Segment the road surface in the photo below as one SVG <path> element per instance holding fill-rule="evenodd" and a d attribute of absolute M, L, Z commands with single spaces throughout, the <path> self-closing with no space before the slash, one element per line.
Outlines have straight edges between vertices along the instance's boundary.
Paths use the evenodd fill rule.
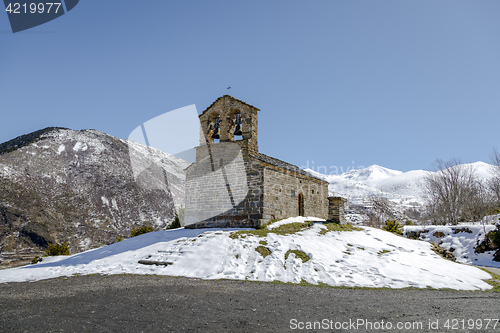
<path fill-rule="evenodd" d="M 292 332 L 334 331 L 349 332 L 500 332 L 500 323 L 494 329 L 492 321 L 485 330 L 486 320 L 500 318 L 500 294 L 491 292 L 469 292 L 422 290 L 377 290 L 347 289 L 238 281 L 215 281 L 173 277 L 126 275 L 101 276 L 93 275 L 67 278 L 60 278 L 28 283 L 0 284 L 0 332 L 47 332 L 51 331 L 80 332 Z M 458 322 L 459 326 L 474 318 L 474 325 L 482 324 L 482 329 L 446 329 L 444 325 Z"/>

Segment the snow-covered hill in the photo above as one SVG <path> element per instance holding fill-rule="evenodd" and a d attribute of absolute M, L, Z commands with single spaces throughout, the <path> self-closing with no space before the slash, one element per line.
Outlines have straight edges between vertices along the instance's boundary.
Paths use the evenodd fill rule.
<path fill-rule="evenodd" d="M 400 237 L 379 229 L 365 227 L 357 231 L 328 231 L 323 222 L 316 222 L 310 227 L 300 232 L 284 235 L 271 232 L 264 236 L 250 235 L 243 237 L 231 237 L 231 229 L 181 229 L 150 233 L 97 249 L 67 257 L 55 258 L 46 258 L 40 263 L 24 267 L 0 271 L 0 282 L 29 281 L 79 274 L 152 274 L 210 279 L 231 279 L 261 281 L 277 281 L 299 283 L 303 280 L 312 284 L 324 283 L 333 286 L 403 288 L 407 287 L 428 288 L 447 288 L 463 290 L 491 289 L 490 285 L 483 281 L 492 278 L 489 274 L 475 267 L 455 263 L 443 259 L 433 252 L 429 243 Z M 304 221 L 303 217 L 288 219 L 288 223 Z M 145 265 L 138 261 L 149 263 L 165 263 L 157 265 Z"/>
<path fill-rule="evenodd" d="M 431 172 L 422 170 L 403 172 L 386 168 L 377 165 L 373 165 L 367 168 L 354 170 L 338 175 L 324 175 L 310 169 L 304 169 L 316 176 L 330 183 L 329 188 L 330 195 L 348 197 L 346 218 L 353 223 L 365 223 L 371 210 L 374 205 L 373 201 L 382 198 L 394 215 L 400 218 L 412 219 L 423 211 L 424 197 L 424 179 Z M 478 178 L 487 181 L 493 176 L 493 166 L 482 161 L 466 165 L 473 167 Z"/>
<path fill-rule="evenodd" d="M 95 130 L 76 131 L 62 128 L 48 128 L 19 137 L 0 145 L 0 261 L 2 265 L 19 258 L 31 258 L 46 248 L 49 243 L 69 242 L 73 253 L 112 243 L 120 236 L 128 236 L 132 228 L 148 223 L 159 230 L 168 226 L 174 219 L 174 206 L 180 206 L 184 198 L 185 169 L 190 163 L 158 150 L 141 144 L 117 138 Z"/>

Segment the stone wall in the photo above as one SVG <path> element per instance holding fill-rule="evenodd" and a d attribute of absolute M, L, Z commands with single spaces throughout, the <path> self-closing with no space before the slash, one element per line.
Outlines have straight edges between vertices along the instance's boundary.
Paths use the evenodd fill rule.
<path fill-rule="evenodd" d="M 303 216 L 315 216 L 321 218 L 327 219 L 328 212 L 327 207 L 328 185 L 324 181 L 288 170 L 271 164 L 263 163 L 264 167 L 264 201 L 263 220 L 266 222 L 272 219 L 281 219 L 299 215 L 299 195 L 302 194 L 304 199 Z"/>
<path fill-rule="evenodd" d="M 212 160 L 208 152 L 200 152 L 199 156 L 206 156 L 188 168 L 186 182 L 186 208 L 184 224 L 186 228 L 217 227 L 254 227 L 274 219 L 281 219 L 299 215 L 299 195 L 303 195 L 303 215 L 328 219 L 328 183 L 314 177 L 262 161 L 255 156 L 247 155 L 238 149 L 238 143 L 228 143 L 211 144 L 197 149 L 211 151 Z"/>
<path fill-rule="evenodd" d="M 255 227 L 261 223 L 263 206 L 262 165 L 253 159 L 248 159 L 241 149 L 240 144 L 232 142 L 222 142 L 217 144 L 209 144 L 197 148 L 197 162 L 189 167 L 186 174 L 186 203 L 184 225 L 188 228 L 213 227 Z"/>
<path fill-rule="evenodd" d="M 328 197 L 328 220 L 334 222 L 345 224 L 346 222 L 344 215 L 344 210 L 345 202 L 347 202 L 347 199 L 340 197 Z"/>

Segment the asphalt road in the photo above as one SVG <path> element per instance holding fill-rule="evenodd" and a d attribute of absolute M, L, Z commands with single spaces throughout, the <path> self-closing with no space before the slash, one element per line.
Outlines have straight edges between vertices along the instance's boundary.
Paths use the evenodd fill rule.
<path fill-rule="evenodd" d="M 287 331 L 397 332 L 500 332 L 500 322 L 494 330 L 492 321 L 485 330 L 487 319 L 500 319 L 500 294 L 491 292 L 467 292 L 424 290 L 375 290 L 343 289 L 238 281 L 210 281 L 185 278 L 123 275 L 109 276 L 94 275 L 68 278 L 60 278 L 29 283 L 0 284 L 0 332 L 182 332 L 283 332 Z M 468 330 L 468 319 L 475 319 L 473 329 Z M 445 326 L 447 319 L 450 326 L 449 331 Z M 455 322 L 457 329 L 451 329 Z M 480 322 L 483 329 L 478 329 Z M 391 323 L 392 330 L 387 329 Z"/>

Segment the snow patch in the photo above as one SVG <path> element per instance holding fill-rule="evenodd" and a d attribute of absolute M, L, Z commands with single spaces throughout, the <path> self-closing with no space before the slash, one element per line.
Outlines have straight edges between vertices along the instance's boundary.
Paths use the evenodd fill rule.
<path fill-rule="evenodd" d="M 82 144 L 81 142 L 77 142 L 73 148 L 74 151 L 79 151 L 81 149 L 82 145 Z"/>
<path fill-rule="evenodd" d="M 292 217 L 275 222 L 267 226 L 267 229 L 271 230 L 276 228 L 282 225 L 293 223 L 302 223 L 306 221 L 325 221 L 327 220 L 315 217 L 311 217 L 295 216 L 297 217 Z"/>
<path fill-rule="evenodd" d="M 115 210 L 119 210 L 117 202 L 115 198 L 114 198 L 110 201 L 112 202 L 112 206 Z"/>
<path fill-rule="evenodd" d="M 0 283 L 38 280 L 76 274 L 150 274 L 193 277 L 207 279 L 230 279 L 262 281 L 277 281 L 297 283 L 303 280 L 312 284 L 324 283 L 333 286 L 403 288 L 407 287 L 428 288 L 447 288 L 463 290 L 483 290 L 492 288 L 482 280 L 492 278 L 489 274 L 477 268 L 444 260 L 433 252 L 429 243 L 421 241 L 411 240 L 377 229 L 365 227 L 362 231 L 352 231 L 319 233 L 326 227 L 318 222 L 310 228 L 296 234 L 282 235 L 270 233 L 265 237 L 249 236 L 234 239 L 229 236 L 234 229 L 179 229 L 149 233 L 107 246 L 50 262 L 45 260 L 37 264 L 0 271 Z M 291 249 L 301 250 L 309 256 L 310 260 L 304 262 L 292 254 L 285 259 L 285 253 Z M 167 266 L 142 265 L 137 262 L 143 259 L 173 263 Z M 264 258 L 255 250 L 264 240 L 271 254 Z"/>
<path fill-rule="evenodd" d="M 64 144 L 62 144 L 58 147 L 57 154 L 59 155 L 64 151 L 65 151 L 66 148 Z"/>
<path fill-rule="evenodd" d="M 88 149 L 88 145 L 85 143 L 81 143 L 83 142 L 78 141 L 73 148 L 73 150 L 77 152 L 81 150 L 82 151 L 86 151 Z"/>

